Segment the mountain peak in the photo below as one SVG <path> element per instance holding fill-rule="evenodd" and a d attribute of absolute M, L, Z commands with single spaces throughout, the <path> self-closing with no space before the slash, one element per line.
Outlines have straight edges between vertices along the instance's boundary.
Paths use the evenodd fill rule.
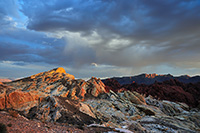
<path fill-rule="evenodd" d="M 55 74 L 64 75 L 69 78 L 74 79 L 75 78 L 74 75 L 73 75 L 66 73 L 65 69 L 61 67 L 59 67 L 48 71 L 39 73 L 31 76 L 31 79 L 35 79 L 34 78 L 46 75 L 46 76 L 49 75 L 50 77 L 54 75 Z"/>
<path fill-rule="evenodd" d="M 55 70 L 56 73 L 65 73 L 66 75 L 66 72 L 64 68 L 60 67 L 54 69 L 52 70 Z"/>

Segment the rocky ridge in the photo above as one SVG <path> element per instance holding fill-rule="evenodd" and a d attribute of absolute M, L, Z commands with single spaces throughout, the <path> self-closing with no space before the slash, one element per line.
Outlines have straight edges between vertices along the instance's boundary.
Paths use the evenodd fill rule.
<path fill-rule="evenodd" d="M 116 91 L 112 86 L 107 86 L 99 79 L 93 77 L 87 81 L 80 79 L 75 79 L 73 75 L 67 74 L 63 68 L 59 68 L 40 73 L 29 77 L 8 83 L 0 83 L 0 109 L 6 111 L 13 110 L 29 119 L 36 119 L 45 122 L 54 122 L 71 124 L 80 127 L 94 127 L 109 128 L 109 130 L 117 132 L 133 132 L 137 131 L 142 132 L 196 132 L 200 131 L 200 113 L 198 109 L 192 109 L 187 105 L 183 103 L 166 101 L 167 100 L 157 100 L 150 96 L 146 97 L 138 93 L 138 92 L 126 89 L 120 89 Z"/>
<path fill-rule="evenodd" d="M 174 76 L 170 74 L 162 75 L 158 75 L 154 73 L 155 74 L 142 74 L 134 76 L 126 77 L 116 77 L 110 78 L 116 80 L 122 85 L 134 83 L 150 85 L 150 84 L 154 84 L 156 82 L 161 82 L 166 81 L 172 79 L 178 80 L 179 81 L 183 83 L 195 83 L 200 82 L 200 76 L 195 76 L 191 77 L 187 75 L 178 76 Z M 101 81 L 103 81 L 103 82 L 107 79 L 105 79 Z"/>
<path fill-rule="evenodd" d="M 174 102 L 181 102 L 185 103 L 191 107 L 200 107 L 200 96 L 199 98 L 200 92 L 200 82 L 196 83 L 191 83 L 185 84 L 187 83 L 183 83 L 176 79 L 171 79 L 167 81 L 159 82 L 155 82 L 155 83 L 150 85 L 134 83 L 123 85 L 120 84 L 117 80 L 113 79 L 107 79 L 104 81 L 107 90 L 110 89 L 114 91 L 114 92 L 118 92 L 123 90 L 135 91 L 146 96 L 148 96 L 150 95 L 157 99 L 173 101 Z"/>

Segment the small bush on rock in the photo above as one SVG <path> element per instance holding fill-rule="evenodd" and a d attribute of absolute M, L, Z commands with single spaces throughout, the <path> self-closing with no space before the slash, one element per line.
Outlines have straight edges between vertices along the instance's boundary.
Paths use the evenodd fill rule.
<path fill-rule="evenodd" d="M 0 133 L 7 133 L 8 132 L 5 124 L 1 123 L 0 124 Z"/>

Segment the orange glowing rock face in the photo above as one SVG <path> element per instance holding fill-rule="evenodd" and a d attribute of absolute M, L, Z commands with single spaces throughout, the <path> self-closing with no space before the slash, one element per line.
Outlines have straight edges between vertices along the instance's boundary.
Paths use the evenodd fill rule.
<path fill-rule="evenodd" d="M 91 87 L 92 89 L 91 90 L 91 94 L 95 97 L 96 97 L 100 94 L 102 93 L 106 93 L 105 85 L 104 84 L 101 80 L 94 77 L 91 78 L 91 79 L 87 81 L 87 82 L 92 85 L 89 85 L 93 87 Z"/>
<path fill-rule="evenodd" d="M 5 107 L 5 97 L 1 98 L 0 99 L 0 109 L 4 109 Z"/>
<path fill-rule="evenodd" d="M 85 81 L 81 79 L 75 79 L 73 75 L 68 74 L 63 68 L 59 68 L 48 71 L 39 73 L 26 78 L 20 79 L 12 82 L 6 83 L 0 83 L 0 109 L 13 109 L 19 111 L 27 111 L 31 108 L 35 106 L 38 106 L 42 101 L 44 99 L 47 97 L 60 97 L 67 98 L 71 100 L 80 101 L 84 101 L 92 97 L 97 97 L 101 94 L 106 92 L 104 83 L 99 79 L 93 77 L 89 81 Z M 55 106 L 61 106 L 56 104 L 55 104 Z M 2 85 L 2 90 L 1 88 Z"/>
<path fill-rule="evenodd" d="M 42 81 L 47 80 L 45 81 L 49 81 L 52 76 L 54 80 L 55 81 L 57 81 L 55 80 L 63 77 L 63 75 L 64 75 L 69 78 L 74 79 L 76 78 L 72 75 L 67 73 L 66 73 L 65 69 L 61 67 L 45 72 L 43 72 L 30 76 L 30 79 L 40 78 L 38 77 L 42 78 Z"/>
<path fill-rule="evenodd" d="M 58 91 L 63 91 L 61 90 L 65 87 L 63 86 L 59 86 L 58 89 Z"/>
<path fill-rule="evenodd" d="M 80 96 L 84 98 L 84 97 L 86 93 L 85 89 L 82 87 L 80 92 Z"/>
<path fill-rule="evenodd" d="M 65 73 L 66 75 L 66 72 L 64 68 L 60 67 L 56 69 L 56 72 L 59 73 Z"/>
<path fill-rule="evenodd" d="M 154 78 L 159 75 L 156 74 L 154 73 L 152 74 L 145 74 L 145 77 L 148 78 Z"/>
<path fill-rule="evenodd" d="M 7 96 L 7 98 L 6 102 L 7 108 L 14 108 L 12 109 L 22 110 L 24 106 L 25 107 L 31 107 L 35 105 L 38 101 L 38 98 L 40 98 L 36 95 L 31 95 L 29 92 L 15 91 L 11 93 Z"/>

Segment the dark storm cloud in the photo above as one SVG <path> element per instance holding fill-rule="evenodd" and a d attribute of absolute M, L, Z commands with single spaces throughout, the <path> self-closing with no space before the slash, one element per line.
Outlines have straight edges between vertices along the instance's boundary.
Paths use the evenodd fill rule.
<path fill-rule="evenodd" d="M 0 18 L 6 15 L 9 15 L 17 17 L 18 15 L 18 5 L 16 0 L 1 0 L 0 3 Z"/>
<path fill-rule="evenodd" d="M 28 28 L 38 31 L 47 31 L 51 32 L 58 31 L 64 31 L 77 32 L 81 33 L 82 37 L 87 37 L 91 36 L 94 30 L 98 34 L 101 39 L 101 41 L 92 46 L 96 52 L 97 58 L 91 58 L 93 61 L 120 66 L 138 66 L 134 64 L 149 65 L 163 63 L 173 63 L 179 61 L 192 60 L 194 57 L 200 57 L 198 50 L 200 49 L 199 41 L 200 33 L 200 2 L 197 0 L 182 0 L 184 1 L 176 0 L 163 1 L 161 0 L 154 0 L 150 1 L 146 0 L 133 0 L 119 1 L 121 0 L 113 1 L 114 0 L 106 1 L 101 0 L 97 1 L 85 1 L 80 0 L 72 1 L 40 1 L 27 1 L 24 1 L 24 3 L 22 10 L 25 15 L 29 18 Z M 129 40 L 129 43 L 125 45 L 122 41 L 120 45 L 111 45 L 112 39 L 123 40 Z M 200 61 L 199 59 L 195 58 L 195 61 Z"/>
<path fill-rule="evenodd" d="M 141 37 L 145 38 L 152 37 L 152 35 L 160 35 L 157 33 L 168 33 L 162 31 L 166 31 L 177 30 L 184 28 L 183 30 L 188 29 L 192 30 L 199 25 L 199 17 L 200 7 L 199 1 L 195 0 L 187 1 L 179 1 L 174 0 L 164 1 L 156 0 L 152 1 L 142 0 L 111 1 L 85 1 L 77 0 L 72 2 L 64 1 L 66 2 L 55 1 L 51 2 L 47 1 L 40 2 L 36 1 L 24 1 L 23 11 L 25 15 L 29 16 L 29 21 L 28 28 L 36 30 L 48 31 L 49 30 L 64 30 L 85 32 L 89 32 L 93 30 L 106 30 L 122 35 L 128 35 Z"/>
<path fill-rule="evenodd" d="M 14 24 L 9 20 L 12 18 L 8 16 L 17 17 L 18 17 L 18 6 L 16 0 L 1 0 L 0 3 L 0 27 L 1 29 L 6 27 L 7 28 L 12 25 Z"/>
<path fill-rule="evenodd" d="M 86 60 L 93 56 L 92 54 L 91 56 L 91 49 L 88 53 L 89 49 L 85 47 L 81 47 L 81 49 L 79 50 L 73 51 L 69 51 L 65 54 L 63 49 L 66 45 L 66 41 L 62 38 L 58 39 L 51 37 L 47 37 L 44 33 L 40 33 L 32 31 L 21 29 L 12 28 L 12 30 L 5 29 L 2 31 L 0 31 L 0 51 L 1 49 L 0 56 L 0 60 L 18 61 L 22 61 L 31 63 L 38 62 L 45 62 L 50 64 L 61 65 L 69 66 L 72 65 L 79 65 L 75 63 L 80 61 L 82 65 L 83 64 L 88 63 Z M 85 62 L 81 59 L 86 58 Z"/>
<path fill-rule="evenodd" d="M 15 65 L 23 66 L 27 63 L 45 63 L 57 66 L 78 67 L 93 64 L 97 64 L 98 68 L 94 69 L 94 73 L 99 70 L 101 65 L 115 66 L 108 69 L 113 73 L 124 68 L 126 71 L 128 67 L 132 67 L 139 71 L 139 69 L 150 66 L 169 65 L 182 68 L 200 68 L 200 44 L 200 4 L 199 0 L 136 0 L 75 0 L 71 1 L 51 0 L 4 0 L 0 2 L 0 60 L 3 61 L 5 60 L 16 61 Z M 27 20 L 27 27 L 21 28 L 17 27 L 18 23 L 17 19 Z M 23 13 L 22 18 L 20 18 L 20 13 Z M 76 69 L 71 71 L 78 71 Z M 23 15 L 27 17 L 26 19 Z"/>
<path fill-rule="evenodd" d="M 49 33 L 37 32 L 17 27 L 18 23 L 22 23 L 16 20 L 19 19 L 25 20 L 24 18 L 20 18 L 20 8 L 19 4 L 26 6 L 26 2 L 22 0 L 16 1 L 18 0 L 4 0 L 0 2 L 0 25 L 1 29 L 0 34 L 0 60 L 2 61 L 6 60 L 13 61 L 21 61 L 31 63 L 38 62 L 42 62 L 55 65 L 70 66 L 76 66 L 86 64 L 88 64 L 87 60 L 93 59 L 94 54 L 91 49 L 86 46 L 79 46 L 80 50 L 77 50 L 64 52 L 65 47 L 67 46 L 67 42 L 65 38 L 59 38 L 48 36 Z M 37 5 L 38 1 L 27 1 L 31 6 L 38 15 L 42 13 L 45 18 L 44 13 L 49 11 L 45 8 L 42 9 Z M 57 5 L 62 7 L 62 3 L 58 3 Z M 43 12 L 38 9 L 41 9 L 45 12 Z M 28 20 L 32 20 L 29 17 Z M 91 61 L 89 61 L 90 65 Z M 16 65 L 19 63 L 15 64 Z"/>

